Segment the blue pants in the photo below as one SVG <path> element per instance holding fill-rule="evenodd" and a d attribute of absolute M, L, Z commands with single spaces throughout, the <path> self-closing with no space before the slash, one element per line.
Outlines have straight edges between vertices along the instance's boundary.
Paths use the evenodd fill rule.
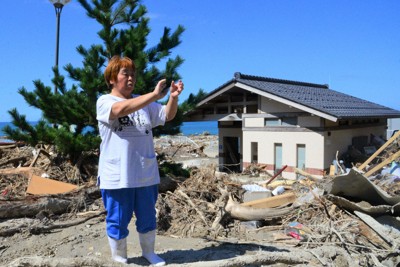
<path fill-rule="evenodd" d="M 134 212 L 136 217 L 136 230 L 140 233 L 146 233 L 156 229 L 156 211 L 155 207 L 158 195 L 158 185 L 154 185 L 152 186 L 136 188 L 108 189 L 102 189 L 101 192 L 104 205 L 107 212 L 106 219 L 106 229 L 108 236 L 114 239 L 119 240 L 127 237 L 129 233 L 128 227 Z"/>

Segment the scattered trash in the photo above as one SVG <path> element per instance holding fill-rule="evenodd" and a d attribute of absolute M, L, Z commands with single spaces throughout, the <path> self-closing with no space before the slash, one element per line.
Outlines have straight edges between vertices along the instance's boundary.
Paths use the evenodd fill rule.
<path fill-rule="evenodd" d="M 307 239 L 307 232 L 310 233 L 311 231 L 311 230 L 303 226 L 303 224 L 296 222 L 290 222 L 286 228 L 285 229 L 285 234 L 294 238 L 302 241 Z"/>
<path fill-rule="evenodd" d="M 242 221 L 241 224 L 243 226 L 247 229 L 256 229 L 260 227 L 262 222 L 258 221 L 252 220 L 254 221 Z"/>
<path fill-rule="evenodd" d="M 274 196 L 282 194 L 282 193 L 286 191 L 285 190 L 284 186 L 277 186 L 272 192 L 272 193 Z"/>

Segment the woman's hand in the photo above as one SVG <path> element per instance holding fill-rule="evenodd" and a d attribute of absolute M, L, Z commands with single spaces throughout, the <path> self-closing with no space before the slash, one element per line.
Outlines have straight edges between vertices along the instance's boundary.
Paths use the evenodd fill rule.
<path fill-rule="evenodd" d="M 174 81 L 171 82 L 170 91 L 171 92 L 170 97 L 175 98 L 177 98 L 183 90 L 184 89 L 184 85 L 181 79 L 180 81 L 179 79 L 178 83 L 174 83 Z"/>
<path fill-rule="evenodd" d="M 170 91 L 170 96 L 166 106 L 166 121 L 168 121 L 172 120 L 175 116 L 177 112 L 178 106 L 178 98 L 179 94 L 183 91 L 184 87 L 182 80 L 179 80 L 178 83 L 171 82 Z"/>

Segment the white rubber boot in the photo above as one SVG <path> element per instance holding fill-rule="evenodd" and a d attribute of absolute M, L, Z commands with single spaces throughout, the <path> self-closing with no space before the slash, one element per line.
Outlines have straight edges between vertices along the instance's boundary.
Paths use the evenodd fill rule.
<path fill-rule="evenodd" d="M 153 266 L 163 266 L 167 263 L 166 262 L 156 254 L 154 252 L 155 239 L 156 235 L 156 230 L 154 230 L 143 234 L 139 233 L 139 239 L 142 250 L 142 256 L 147 259 L 148 262 Z"/>
<path fill-rule="evenodd" d="M 127 257 L 127 242 L 126 238 L 119 240 L 114 239 L 108 236 L 109 244 L 111 249 L 112 259 L 117 262 L 124 263 L 126 264 L 128 262 Z"/>

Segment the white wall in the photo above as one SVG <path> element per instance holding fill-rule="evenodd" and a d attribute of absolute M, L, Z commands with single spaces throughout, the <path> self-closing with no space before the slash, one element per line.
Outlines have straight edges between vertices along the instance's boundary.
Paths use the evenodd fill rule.
<path fill-rule="evenodd" d="M 251 142 L 258 142 L 258 163 L 263 164 L 274 164 L 274 143 L 282 143 L 282 164 L 287 166 L 296 167 L 297 161 L 297 144 L 304 144 L 306 148 L 306 168 L 323 169 L 324 167 L 324 138 L 321 134 L 309 131 L 303 132 L 292 132 L 294 131 L 286 132 L 254 131 L 243 131 L 243 162 L 251 162 Z M 287 173 L 285 177 L 292 176 L 287 178 L 293 178 L 294 174 Z"/>
<path fill-rule="evenodd" d="M 304 144 L 306 148 L 306 168 L 319 169 L 328 169 L 332 162 L 336 157 L 337 150 L 339 156 L 348 151 L 348 147 L 352 144 L 353 137 L 362 136 L 370 136 L 370 134 L 380 136 L 385 130 L 383 126 L 379 127 L 371 127 L 356 129 L 339 130 L 321 133 L 309 131 L 289 131 L 285 132 L 254 130 L 245 130 L 243 133 L 243 162 L 251 162 L 251 142 L 258 142 L 258 163 L 263 164 L 274 164 L 274 143 L 282 143 L 283 160 L 281 164 L 295 167 L 297 163 L 297 153 L 296 149 L 298 144 Z"/>

